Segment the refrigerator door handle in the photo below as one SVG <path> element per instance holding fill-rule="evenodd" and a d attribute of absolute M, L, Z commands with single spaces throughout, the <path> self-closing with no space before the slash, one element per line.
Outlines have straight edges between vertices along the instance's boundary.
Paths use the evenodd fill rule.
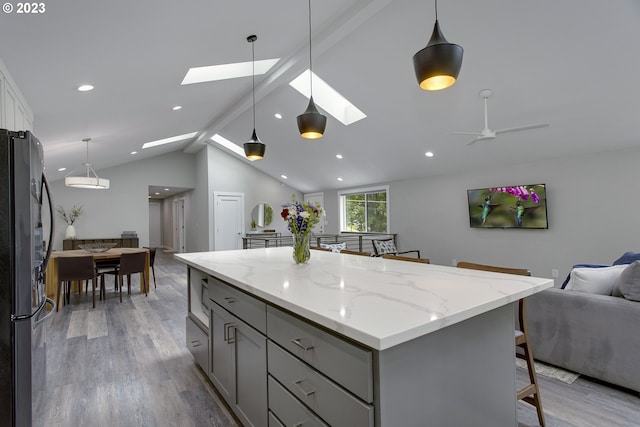
<path fill-rule="evenodd" d="M 56 302 L 51 299 L 47 297 L 45 302 L 38 311 L 35 315 L 37 320 L 35 321 L 33 325 L 34 329 L 51 317 L 55 314 L 56 310 Z M 51 310 L 43 317 L 41 318 L 37 318 L 44 309 L 47 304 L 51 305 Z"/>
<path fill-rule="evenodd" d="M 53 241 L 54 229 L 55 227 L 53 202 L 51 198 L 51 193 L 48 181 L 43 172 L 42 178 L 42 182 L 46 190 L 47 194 L 47 198 L 49 206 L 50 220 L 50 230 L 48 243 L 47 248 L 47 252 L 44 259 L 41 270 L 40 274 L 43 278 L 51 255 L 53 245 Z M 55 309 L 55 302 L 54 307 Z"/>

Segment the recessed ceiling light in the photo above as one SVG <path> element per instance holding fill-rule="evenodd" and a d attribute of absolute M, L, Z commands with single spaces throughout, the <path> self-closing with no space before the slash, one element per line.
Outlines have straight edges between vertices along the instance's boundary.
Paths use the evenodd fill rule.
<path fill-rule="evenodd" d="M 161 195 L 160 194 L 159 192 L 157 192 L 153 194 L 157 195 Z"/>
<path fill-rule="evenodd" d="M 218 134 L 214 134 L 210 139 L 222 146 L 233 152 L 242 158 L 246 158 L 245 156 L 244 149 L 239 146 L 231 141 L 225 138 Z"/>
<path fill-rule="evenodd" d="M 286 179 L 287 179 L 289 178 L 285 175 L 283 174 L 282 173 L 281 178 Z"/>
<path fill-rule="evenodd" d="M 137 151 L 133 151 L 129 154 L 133 155 L 137 154 Z"/>
<path fill-rule="evenodd" d="M 429 151 L 425 153 L 425 156 L 428 157 L 433 157 L 434 155 L 434 153 L 430 151 Z"/>
<path fill-rule="evenodd" d="M 241 77 L 251 76 L 254 62 L 244 62 L 242 63 L 236 63 L 190 68 L 187 72 L 181 84 L 182 85 L 205 82 L 229 79 Z M 255 75 L 262 75 L 269 71 L 279 60 L 279 58 L 265 60 L 255 61 Z"/>
<path fill-rule="evenodd" d="M 334 89 L 330 86 L 314 73 L 310 72 L 310 70 L 306 70 L 292 81 L 288 84 L 309 99 L 310 96 L 310 75 L 313 75 L 314 100 L 317 105 L 345 125 L 349 125 L 367 117 L 366 115 Z"/>
<path fill-rule="evenodd" d="M 66 169 L 66 167 L 62 167 L 57 170 L 60 172 L 67 170 Z"/>
<path fill-rule="evenodd" d="M 143 144 L 142 148 L 144 149 L 175 142 L 183 141 L 191 138 L 197 134 L 197 132 L 193 132 L 191 133 L 185 134 L 172 137 L 154 141 Z"/>
<path fill-rule="evenodd" d="M 336 154 L 336 158 L 339 159 L 343 159 L 343 156 L 340 154 Z"/>
<path fill-rule="evenodd" d="M 175 106 L 171 108 L 173 109 L 171 110 L 176 111 L 182 109 L 182 106 L 178 105 Z"/>
<path fill-rule="evenodd" d="M 282 119 L 282 115 L 279 113 L 275 113 L 275 118 L 280 119 Z"/>
<path fill-rule="evenodd" d="M 336 179 L 341 182 L 343 181 L 343 178 L 339 177 Z"/>
<path fill-rule="evenodd" d="M 90 91 L 94 89 L 94 86 L 89 84 L 83 84 L 78 87 L 77 90 L 83 92 Z"/>
<path fill-rule="evenodd" d="M 170 189 L 169 188 L 165 188 L 164 191 L 170 191 Z"/>

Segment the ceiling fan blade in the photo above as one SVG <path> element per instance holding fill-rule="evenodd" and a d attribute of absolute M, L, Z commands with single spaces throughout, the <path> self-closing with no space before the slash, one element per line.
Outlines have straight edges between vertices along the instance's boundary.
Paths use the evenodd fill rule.
<path fill-rule="evenodd" d="M 469 146 L 475 143 L 480 140 L 480 138 L 476 138 L 472 140 L 465 145 L 468 146 Z"/>
<path fill-rule="evenodd" d="M 540 124 L 537 124 L 525 126 L 516 127 L 510 128 L 506 128 L 495 130 L 495 134 L 500 134 L 504 133 L 515 132 L 533 129 L 548 127 L 550 123 L 544 123 Z"/>
<path fill-rule="evenodd" d="M 468 135 L 479 136 L 480 134 L 476 132 L 448 132 L 448 134 L 457 135 Z"/>

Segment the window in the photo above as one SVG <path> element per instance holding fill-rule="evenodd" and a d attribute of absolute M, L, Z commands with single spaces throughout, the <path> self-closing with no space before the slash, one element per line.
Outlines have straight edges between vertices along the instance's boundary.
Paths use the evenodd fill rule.
<path fill-rule="evenodd" d="M 380 187 L 376 188 L 356 189 L 338 193 L 340 200 L 341 231 L 350 232 L 388 233 L 388 187 Z"/>

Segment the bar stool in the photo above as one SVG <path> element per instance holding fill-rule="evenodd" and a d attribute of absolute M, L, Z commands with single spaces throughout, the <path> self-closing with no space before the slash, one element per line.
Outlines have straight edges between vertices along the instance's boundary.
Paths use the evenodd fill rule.
<path fill-rule="evenodd" d="M 515 345 L 523 349 L 523 357 L 526 362 L 529 379 L 529 384 L 517 391 L 517 399 L 522 400 L 532 405 L 536 408 L 539 422 L 542 427 L 545 427 L 545 421 L 537 378 L 535 370 L 533 354 L 529 345 L 528 332 L 526 318 L 525 300 L 521 298 L 518 302 L 518 314 L 519 328 L 515 332 Z M 500 267 L 466 262 L 459 262 L 456 267 L 471 269 L 511 274 L 526 276 L 530 276 L 532 274 L 526 269 Z"/>

